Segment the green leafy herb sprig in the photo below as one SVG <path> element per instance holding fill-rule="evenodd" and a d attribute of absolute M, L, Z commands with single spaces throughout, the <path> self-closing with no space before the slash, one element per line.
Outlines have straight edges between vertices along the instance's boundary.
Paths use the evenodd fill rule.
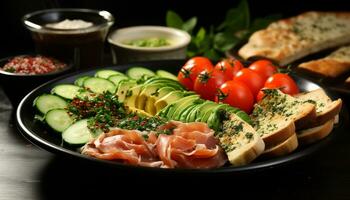
<path fill-rule="evenodd" d="M 247 40 L 252 33 L 260 29 L 264 28 L 272 22 L 282 17 L 278 14 L 252 20 L 250 14 L 249 6 L 247 0 L 241 0 L 237 7 L 232 8 L 227 11 L 226 16 L 223 22 L 217 26 L 211 25 L 210 24 L 209 29 L 204 27 L 196 28 L 197 22 L 198 21 L 197 17 L 193 17 L 185 21 L 176 13 L 173 11 L 169 10 L 166 15 L 166 26 L 181 29 L 188 32 L 192 38 L 191 42 L 188 47 L 187 54 L 188 57 L 199 56 L 204 56 L 216 61 L 220 60 L 221 58 L 225 57 L 225 52 L 234 48 L 241 44 L 242 42 Z"/>

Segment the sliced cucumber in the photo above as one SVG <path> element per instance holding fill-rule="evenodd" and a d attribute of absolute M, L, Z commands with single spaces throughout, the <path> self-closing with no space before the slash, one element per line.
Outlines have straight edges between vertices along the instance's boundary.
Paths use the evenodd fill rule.
<path fill-rule="evenodd" d="M 88 78 L 90 78 L 90 76 L 81 76 L 83 77 L 79 77 L 79 78 L 75 80 L 74 84 L 80 87 L 84 86 L 83 85 L 83 82 Z"/>
<path fill-rule="evenodd" d="M 114 75 L 124 75 L 123 73 L 113 70 L 100 70 L 95 73 L 95 77 L 107 79 L 111 76 Z"/>
<path fill-rule="evenodd" d="M 38 97 L 34 100 L 34 104 L 39 111 L 43 114 L 46 114 L 49 110 L 63 108 L 67 107 L 68 103 L 62 98 L 55 95 L 49 94 L 44 94 Z"/>
<path fill-rule="evenodd" d="M 152 71 L 146 68 L 142 67 L 133 67 L 126 71 L 127 76 L 128 76 L 133 79 L 140 79 L 143 75 L 144 77 L 144 75 L 149 77 L 151 76 L 155 76 L 155 73 Z"/>
<path fill-rule="evenodd" d="M 84 119 L 79 121 L 78 121 L 73 124 L 66 129 L 62 134 L 62 136 L 63 140 L 69 144 L 76 145 L 83 145 L 90 141 L 93 137 L 93 135 L 91 131 L 89 130 L 88 125 L 88 119 Z"/>
<path fill-rule="evenodd" d="M 66 99 L 70 99 L 71 100 L 79 94 L 82 88 L 78 86 L 69 84 L 62 84 L 54 87 L 51 91 L 51 93 L 55 94 Z"/>
<path fill-rule="evenodd" d="M 163 70 L 157 70 L 156 72 L 156 76 L 157 74 L 158 76 L 166 78 L 176 80 L 177 82 L 177 77 L 173 74 L 167 71 Z"/>
<path fill-rule="evenodd" d="M 73 119 L 70 116 L 65 109 L 54 109 L 49 111 L 48 111 L 45 116 L 45 120 L 48 125 L 54 130 L 58 132 L 62 132 L 66 129 L 73 123 Z"/>
<path fill-rule="evenodd" d="M 115 85 L 110 81 L 102 78 L 94 77 L 92 77 L 85 80 L 83 86 L 84 84 L 84 87 L 89 89 L 93 92 L 98 93 L 102 93 L 106 91 L 108 91 L 112 93 L 114 93 L 116 89 Z"/>
<path fill-rule="evenodd" d="M 127 76 L 118 74 L 117 75 L 113 75 L 108 78 L 108 80 L 114 83 L 117 88 L 119 84 L 122 80 L 126 80 L 129 79 Z"/>

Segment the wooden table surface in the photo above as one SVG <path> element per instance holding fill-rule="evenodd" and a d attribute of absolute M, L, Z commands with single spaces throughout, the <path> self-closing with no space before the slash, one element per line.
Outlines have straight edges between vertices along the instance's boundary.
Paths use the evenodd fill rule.
<path fill-rule="evenodd" d="M 340 135 L 330 144 L 311 156 L 300 161 L 283 166 L 250 174 L 245 174 L 233 176 L 227 175 L 221 176 L 163 175 L 136 173 L 107 169 L 79 160 L 57 156 L 40 149 L 26 141 L 16 129 L 12 116 L 14 111 L 0 89 L 0 200 L 63 199 L 101 199 L 105 197 L 109 199 L 122 199 L 126 196 L 133 199 L 138 197 L 145 198 L 158 198 L 167 199 L 177 198 L 188 199 L 190 195 L 195 197 L 215 195 L 217 199 L 229 195 L 229 199 L 246 198 L 257 198 L 268 197 L 268 199 L 350 199 L 350 133 Z M 159 194 L 163 190 L 168 194 Z"/>

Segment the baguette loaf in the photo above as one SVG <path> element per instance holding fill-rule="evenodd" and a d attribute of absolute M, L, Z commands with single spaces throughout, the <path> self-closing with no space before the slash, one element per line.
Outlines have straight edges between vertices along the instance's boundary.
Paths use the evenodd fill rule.
<path fill-rule="evenodd" d="M 302 69 L 314 74 L 316 74 L 325 77 L 335 78 L 349 71 L 350 71 L 350 46 L 346 46 L 339 49 L 335 51 L 329 55 L 327 57 L 316 60 L 314 60 L 300 64 L 297 68 Z"/>
<path fill-rule="evenodd" d="M 271 23 L 267 28 L 256 32 L 251 36 L 247 44 L 242 47 L 239 51 L 239 54 L 242 58 L 247 59 L 251 57 L 258 56 L 269 58 L 277 62 L 281 65 L 285 65 L 305 56 L 328 48 L 338 47 L 345 44 L 350 43 L 350 13 L 346 12 L 307 12 L 297 16 Z"/>

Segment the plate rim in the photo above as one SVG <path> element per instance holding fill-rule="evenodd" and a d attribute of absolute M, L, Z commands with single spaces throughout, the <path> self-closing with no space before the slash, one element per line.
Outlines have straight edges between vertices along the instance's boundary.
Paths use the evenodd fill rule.
<path fill-rule="evenodd" d="M 261 161 L 241 166 L 227 166 L 211 169 L 188 169 L 180 168 L 170 169 L 135 166 L 113 161 L 102 160 L 84 155 L 72 150 L 52 143 L 39 136 L 34 132 L 26 127 L 22 121 L 21 116 L 23 105 L 32 94 L 46 86 L 58 81 L 80 74 L 96 71 L 100 69 L 107 69 L 128 68 L 140 64 L 145 65 L 149 64 L 150 65 L 157 63 L 184 62 L 184 60 L 164 60 L 162 61 L 149 61 L 117 65 L 101 66 L 67 74 L 54 79 L 43 84 L 37 87 L 27 94 L 20 102 L 16 110 L 16 127 L 23 136 L 32 143 L 40 148 L 55 154 L 63 155 L 86 160 L 91 162 L 110 166 L 110 167 L 136 170 L 140 170 L 152 172 L 181 173 L 201 174 L 203 173 L 207 174 L 230 173 L 242 173 L 267 169 L 284 165 L 300 160 L 309 156 L 316 152 L 319 149 L 325 146 L 332 140 L 335 134 L 332 134 L 331 137 L 327 137 L 316 143 L 306 146 L 302 151 L 294 152 L 285 156 Z M 297 77 L 304 80 L 312 83 L 324 89 L 328 93 L 329 93 L 334 97 L 338 98 L 339 96 L 322 85 L 297 74 Z M 348 113 L 345 107 L 343 107 L 339 115 Z"/>

